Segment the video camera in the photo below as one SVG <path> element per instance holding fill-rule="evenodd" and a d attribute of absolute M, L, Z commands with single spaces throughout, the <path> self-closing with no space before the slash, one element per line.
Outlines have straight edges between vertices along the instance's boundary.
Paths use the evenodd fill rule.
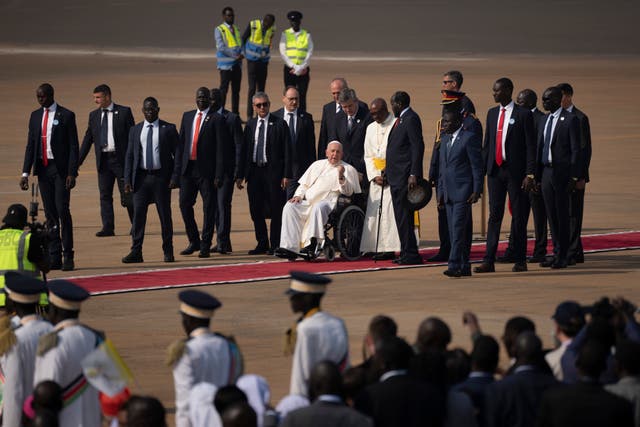
<path fill-rule="evenodd" d="M 43 223 L 37 221 L 39 206 L 38 196 L 39 192 L 39 188 L 38 184 L 32 184 L 31 189 L 31 200 L 29 206 L 29 212 L 28 214 L 31 219 L 27 224 L 30 229 L 32 234 L 37 236 L 40 242 L 43 253 L 48 255 L 48 247 L 49 243 L 52 239 L 53 233 L 56 231 L 54 227 L 49 227 L 49 225 L 46 221 Z"/>

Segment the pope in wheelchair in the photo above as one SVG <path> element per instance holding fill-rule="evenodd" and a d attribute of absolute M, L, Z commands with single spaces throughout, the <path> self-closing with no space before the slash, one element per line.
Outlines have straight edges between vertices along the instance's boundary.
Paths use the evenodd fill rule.
<path fill-rule="evenodd" d="M 311 258 L 315 258 L 316 249 L 324 247 L 325 233 L 325 226 L 331 213 L 336 207 L 340 195 L 350 196 L 361 192 L 358 173 L 354 167 L 342 161 L 343 153 L 342 144 L 337 141 L 332 141 L 327 146 L 325 159 L 315 161 L 306 171 L 298 181 L 299 185 L 294 195 L 285 205 L 282 215 L 282 222 L 280 246 L 276 251 L 276 255 L 285 258 L 293 259 L 297 256 L 307 256 Z"/>

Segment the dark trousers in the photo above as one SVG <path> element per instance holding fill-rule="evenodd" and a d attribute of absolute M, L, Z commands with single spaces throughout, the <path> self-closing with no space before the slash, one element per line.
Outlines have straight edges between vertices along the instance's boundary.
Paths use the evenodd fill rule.
<path fill-rule="evenodd" d="M 260 92 L 265 90 L 269 62 L 251 61 L 247 60 L 248 88 L 247 115 L 247 120 L 253 117 L 253 111 L 252 98 L 256 91 Z"/>
<path fill-rule="evenodd" d="M 241 64 L 239 63 L 234 65 L 231 70 L 220 70 L 220 88 L 222 99 L 222 103 L 221 107 L 225 106 L 229 85 L 231 83 L 232 96 L 231 97 L 232 104 L 231 111 L 237 115 L 239 115 L 239 99 L 240 87 L 242 76 Z"/>
<path fill-rule="evenodd" d="M 487 177 L 489 196 L 489 214 L 487 236 L 487 244 L 484 262 L 494 264 L 500 235 L 500 231 L 504 215 L 506 198 L 508 194 L 512 210 L 512 220 L 513 256 L 516 262 L 526 262 L 526 249 L 527 239 L 526 230 L 528 219 L 528 195 L 521 189 L 522 179 L 512 177 L 505 164 L 504 165 L 498 169 L 497 175 Z"/>
<path fill-rule="evenodd" d="M 472 235 L 472 205 L 466 202 L 456 202 L 448 201 L 445 205 L 450 237 L 451 247 L 448 263 L 449 270 L 461 270 L 466 272 L 470 272 L 470 264 L 469 260 L 471 247 Z"/>
<path fill-rule="evenodd" d="M 121 206 L 126 207 L 130 221 L 133 222 L 133 206 L 130 196 L 124 193 L 124 187 L 123 166 L 119 161 L 115 152 L 111 153 L 103 152 L 101 155 L 100 166 L 98 170 L 98 185 L 100 197 L 100 208 L 102 225 L 102 229 L 106 231 L 114 231 L 115 226 L 113 202 L 113 193 L 114 183 L 117 183 L 118 188 L 120 195 L 120 202 Z"/>
<path fill-rule="evenodd" d="M 171 209 L 171 191 L 169 188 L 169 178 L 158 172 L 149 173 L 145 171 L 139 171 L 136 179 L 142 182 L 136 184 L 138 187 L 133 194 L 134 216 L 132 230 L 132 252 L 136 252 L 141 253 L 145 234 L 148 207 L 150 203 L 155 203 L 161 225 L 162 243 L 162 248 L 165 255 L 173 254 L 173 245 L 172 241 L 173 233 L 173 229 Z"/>
<path fill-rule="evenodd" d="M 438 235 L 440 243 L 438 254 L 444 257 L 448 258 L 450 253 L 451 248 L 451 244 L 448 224 L 447 217 L 447 211 L 445 206 L 441 208 L 437 208 L 438 218 Z M 435 193 L 438 193 L 437 189 Z"/>
<path fill-rule="evenodd" d="M 232 214 L 232 200 L 235 180 L 230 176 L 226 176 L 223 181 L 222 186 L 216 190 L 215 195 L 216 200 L 215 205 L 215 211 L 217 230 L 217 242 L 218 248 L 226 251 L 227 252 L 232 252 L 232 247 L 230 239 L 230 235 Z"/>
<path fill-rule="evenodd" d="M 406 184 L 398 187 L 391 186 L 390 188 L 394 210 L 394 214 L 399 235 L 399 239 L 401 244 L 401 248 L 400 257 L 411 258 L 415 258 L 419 257 L 417 243 L 414 228 L 414 213 L 410 208 L 406 198 L 408 190 Z M 407 180 L 402 181 L 406 183 Z"/>
<path fill-rule="evenodd" d="M 548 232 L 547 223 L 547 214 L 544 199 L 541 193 L 529 193 L 529 199 L 533 215 L 535 235 L 535 244 L 533 252 L 533 256 L 537 258 L 546 256 L 548 240 L 547 236 Z"/>
<path fill-rule="evenodd" d="M 567 190 L 569 179 L 569 168 L 555 167 L 556 168 L 545 167 L 542 176 L 542 192 L 552 235 L 555 256 L 558 261 L 566 261 L 569 247 L 569 238 L 570 234 L 569 227 L 570 223 L 569 216 L 570 195 Z"/>
<path fill-rule="evenodd" d="M 286 201 L 286 192 L 280 188 L 280 180 L 276 178 L 271 178 L 268 172 L 268 167 L 258 167 L 254 164 L 248 181 L 247 188 L 251 218 L 254 224 L 255 236 L 259 247 L 263 249 L 274 249 L 279 247 L 282 215 L 282 210 Z M 266 218 L 271 218 L 270 225 L 270 233 L 267 233 Z"/>
<path fill-rule="evenodd" d="M 583 219 L 585 190 L 581 190 L 575 189 L 570 196 L 570 237 L 568 257 L 570 259 L 575 259 L 580 261 L 584 261 L 584 253 L 581 238 L 582 225 Z"/>
<path fill-rule="evenodd" d="M 292 69 L 285 65 L 284 68 L 284 87 L 292 86 L 296 87 L 299 93 L 299 109 L 306 112 L 306 96 L 309 84 L 310 78 L 310 68 L 307 68 L 307 73 L 303 75 L 299 76 L 289 73 Z"/>
<path fill-rule="evenodd" d="M 179 203 L 180 209 L 185 226 L 185 230 L 190 243 L 204 249 L 210 249 L 215 225 L 215 197 L 214 178 L 202 178 L 197 170 L 197 166 L 194 161 L 189 161 L 185 175 L 181 177 L 179 197 Z M 194 214 L 194 207 L 198 193 L 200 193 L 202 200 L 203 215 L 202 238 L 200 236 Z"/>
<path fill-rule="evenodd" d="M 297 178 L 291 178 L 293 179 L 289 179 L 288 184 L 286 190 L 286 198 L 287 200 L 291 199 L 294 195 L 299 185 L 298 180 Z"/>
<path fill-rule="evenodd" d="M 51 240 L 49 244 L 49 253 L 53 263 L 60 259 L 62 255 L 73 258 L 73 228 L 72 219 L 70 211 L 70 191 L 66 187 L 66 177 L 60 176 L 55 165 L 55 161 L 50 159 L 47 168 L 42 168 L 38 176 L 38 183 L 45 213 L 45 217 L 49 227 L 52 229 L 51 236 Z"/>

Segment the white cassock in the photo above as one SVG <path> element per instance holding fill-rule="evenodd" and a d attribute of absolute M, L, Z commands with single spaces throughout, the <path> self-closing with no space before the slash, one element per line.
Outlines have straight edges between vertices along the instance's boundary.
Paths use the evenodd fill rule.
<path fill-rule="evenodd" d="M 95 332 L 81 325 L 78 319 L 67 319 L 57 324 L 53 329 L 57 334 L 57 344 L 41 355 L 36 357 L 36 365 L 34 379 L 34 386 L 45 380 L 51 380 L 56 382 L 63 388 L 65 405 L 59 416 L 60 426 L 71 427 L 101 426 L 101 411 L 98 390 L 89 384 L 84 376 L 81 363 L 83 359 L 97 347 L 102 340 Z"/>
<path fill-rule="evenodd" d="M 290 388 L 290 394 L 308 396 L 308 380 L 312 369 L 316 363 L 325 360 L 329 360 L 337 364 L 342 372 L 349 367 L 349 345 L 346 327 L 342 319 L 319 310 L 314 314 L 304 319 L 297 324 L 297 338 L 293 358 Z"/>
<path fill-rule="evenodd" d="M 381 196 L 383 202 L 378 245 L 378 252 L 399 252 L 401 248 L 393 207 L 390 186 L 384 187 L 384 194 L 382 194 L 382 187 L 372 182 L 373 178 L 382 174 L 381 160 L 385 160 L 388 138 L 395 119 L 390 113 L 383 123 L 373 122 L 367 126 L 364 147 L 364 159 L 368 176 L 371 182 L 369 192 L 361 242 L 360 251 L 364 253 L 376 251 L 376 243 L 378 228 L 379 209 Z"/>
<path fill-rule="evenodd" d="M 39 337 L 53 331 L 53 325 L 36 315 L 29 315 L 21 318 L 19 326 L 15 329 L 16 343 L 11 349 L 0 358 L 0 364 L 2 372 L 5 376 L 3 394 L 2 426 L 21 426 L 22 409 L 24 401 L 33 391 L 36 354 Z"/>
<path fill-rule="evenodd" d="M 213 333 L 207 328 L 199 328 L 192 331 L 183 354 L 174 366 L 173 371 L 176 405 L 176 427 L 190 427 L 189 412 L 190 393 L 194 385 L 203 382 L 212 384 L 218 388 L 234 382 L 229 344 L 226 339 Z"/>
<path fill-rule="evenodd" d="M 350 165 L 342 161 L 338 164 L 332 165 L 327 158 L 313 162 L 298 181 L 299 185 L 294 195 L 304 199 L 299 203 L 286 202 L 283 211 L 280 247 L 297 253 L 301 248 L 310 244 L 310 240 L 313 236 L 321 243 L 324 239 L 324 227 L 331 212 L 335 207 L 340 194 L 349 195 L 361 192 L 357 170 Z M 340 164 L 345 168 L 343 184 L 339 182 L 339 176 L 337 168 Z"/>

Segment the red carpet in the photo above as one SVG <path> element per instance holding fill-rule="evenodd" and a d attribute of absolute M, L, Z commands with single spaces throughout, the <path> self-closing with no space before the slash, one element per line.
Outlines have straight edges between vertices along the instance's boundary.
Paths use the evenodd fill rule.
<path fill-rule="evenodd" d="M 321 259 L 311 262 L 299 260 L 295 262 L 276 259 L 250 263 L 153 270 L 71 278 L 76 283 L 84 287 L 93 294 L 105 294 L 178 287 L 271 280 L 287 277 L 290 271 L 297 269 L 320 273 L 340 273 L 405 268 L 422 268 L 443 265 L 443 263 L 428 263 L 416 266 L 398 266 L 389 261 L 382 261 L 375 263 L 369 259 L 350 261 L 336 259 L 333 263 Z M 629 249 L 640 249 L 640 231 L 582 236 L 584 251 L 588 253 L 624 250 Z M 477 243 L 472 246 L 471 260 L 476 261 L 481 260 L 484 254 L 485 243 Z M 436 253 L 437 248 L 428 248 L 419 251 L 425 260 Z M 501 242 L 499 249 L 499 253 L 506 248 L 506 242 Z M 530 254 L 533 247 L 533 240 L 528 241 Z"/>

